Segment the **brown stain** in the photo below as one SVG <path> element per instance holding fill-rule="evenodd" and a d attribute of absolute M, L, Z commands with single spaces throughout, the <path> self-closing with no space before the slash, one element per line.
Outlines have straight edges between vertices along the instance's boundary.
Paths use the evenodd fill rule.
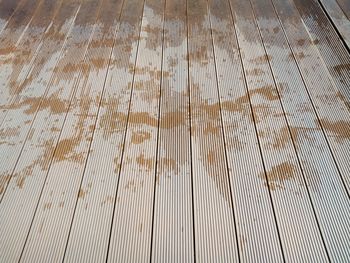
<path fill-rule="evenodd" d="M 252 62 L 256 64 L 257 65 L 265 64 L 272 60 L 272 56 L 268 55 L 264 54 L 266 55 L 259 56 L 255 58 L 250 60 L 250 62 Z"/>
<path fill-rule="evenodd" d="M 268 100 L 271 101 L 278 100 L 279 98 L 279 96 L 277 90 L 273 87 L 275 86 L 270 85 L 266 85 L 266 86 L 256 89 L 252 91 L 250 91 L 250 96 L 253 96 L 257 94 L 262 96 Z"/>
<path fill-rule="evenodd" d="M 151 170 L 153 165 L 153 159 L 151 158 L 145 158 L 144 154 L 140 154 L 136 159 L 137 164 L 142 167 L 144 167 L 148 170 Z"/>
<path fill-rule="evenodd" d="M 66 102 L 56 97 L 51 97 L 49 98 L 27 98 L 20 104 L 23 105 L 28 106 L 30 107 L 23 112 L 26 114 L 31 115 L 35 113 L 38 109 L 40 105 L 40 110 L 46 109 L 50 110 L 52 114 L 60 114 L 66 112 L 67 108 Z"/>
<path fill-rule="evenodd" d="M 350 139 L 350 122 L 346 121 L 338 121 L 332 122 L 328 120 L 324 119 L 321 119 L 320 121 L 324 129 L 330 132 L 334 135 L 341 141 Z"/>
<path fill-rule="evenodd" d="M 125 125 L 127 119 L 127 115 L 118 111 L 118 108 L 119 102 L 118 98 L 108 98 L 107 100 L 103 102 L 101 106 L 106 108 L 106 110 L 101 116 L 101 118 L 99 122 L 99 126 L 103 131 L 103 138 L 106 139 L 108 138 L 122 127 Z"/>
<path fill-rule="evenodd" d="M 263 69 L 255 68 L 250 70 L 246 69 L 246 73 L 247 75 L 256 76 L 260 76 L 266 73 L 262 70 Z"/>
<path fill-rule="evenodd" d="M 153 117 L 147 112 L 130 112 L 129 117 L 129 121 L 131 124 L 142 125 L 142 124 L 147 125 L 153 127 L 157 127 L 158 125 L 158 119 Z"/>
<path fill-rule="evenodd" d="M 177 168 L 178 164 L 176 160 L 172 158 L 168 158 L 164 157 L 159 160 L 159 166 L 162 168 L 159 170 L 164 171 L 175 171 L 176 173 L 178 166 Z"/>
<path fill-rule="evenodd" d="M 192 132 L 191 134 L 194 147 L 198 147 L 199 153 L 198 157 L 205 170 L 205 174 L 211 179 L 216 189 L 223 199 L 230 205 L 230 198 L 227 166 L 225 162 L 224 147 L 223 147 L 220 111 L 220 104 L 217 102 L 211 103 L 208 101 L 204 101 L 200 98 L 201 88 L 199 84 L 191 84 L 191 94 L 197 94 L 192 97 L 191 104 Z"/>
<path fill-rule="evenodd" d="M 340 99 L 345 105 L 348 109 L 350 112 L 350 102 L 339 90 L 336 94 L 336 97 Z"/>
<path fill-rule="evenodd" d="M 83 162 L 84 153 L 76 153 L 74 150 L 81 142 L 84 138 L 85 125 L 85 121 L 90 118 L 89 113 L 91 105 L 94 101 L 86 94 L 81 96 L 83 97 L 78 100 L 78 106 L 79 110 L 78 119 L 76 123 L 75 129 L 75 133 L 72 137 L 63 139 L 58 142 L 55 153 L 55 159 L 58 161 L 62 161 L 67 160 L 75 162 Z M 89 133 L 91 133 L 91 127 L 87 127 L 90 129 Z M 89 137 L 84 139 L 89 140 Z"/>
<path fill-rule="evenodd" d="M 275 149 L 281 149 L 285 147 L 289 144 L 291 143 L 291 139 L 289 129 L 288 127 L 284 127 L 277 132 L 273 132 L 273 138 L 272 147 Z"/>
<path fill-rule="evenodd" d="M 22 189 L 23 187 L 25 178 L 23 177 L 19 178 L 16 182 L 16 183 L 18 187 L 18 188 Z"/>
<path fill-rule="evenodd" d="M 299 46 L 303 46 L 305 43 L 305 39 L 299 39 L 298 41 L 297 39 L 297 43 Z"/>
<path fill-rule="evenodd" d="M 0 177 L 0 193 L 1 195 L 4 191 L 6 187 L 8 182 L 11 178 L 11 175 L 7 174 L 1 174 Z"/>
<path fill-rule="evenodd" d="M 0 129 L 0 138 L 6 142 L 7 140 L 8 139 L 12 137 L 16 137 L 20 135 L 20 131 L 21 127 L 19 126 L 15 127 L 7 127 Z"/>
<path fill-rule="evenodd" d="M 289 163 L 290 162 L 283 162 L 283 163 L 273 166 L 270 171 L 266 171 L 266 176 L 268 181 L 268 185 L 269 185 L 271 190 L 274 190 L 278 188 L 284 188 L 284 184 L 285 182 L 293 179 L 295 174 L 296 169 L 294 165 Z M 265 175 L 264 173 L 260 175 L 261 179 L 265 180 Z"/>
<path fill-rule="evenodd" d="M 13 175 L 16 181 L 16 185 L 21 189 L 23 188 L 25 181 L 27 177 L 35 175 L 33 172 L 36 167 L 38 167 L 43 171 L 47 171 L 49 167 L 49 164 L 53 154 L 54 150 L 53 140 L 52 139 L 45 141 L 43 144 L 35 146 L 37 148 L 43 148 L 42 154 L 41 154 L 31 163 L 25 166 L 22 170 L 18 171 L 16 171 Z"/>
<path fill-rule="evenodd" d="M 274 27 L 273 30 L 274 33 L 276 34 L 280 31 L 279 27 Z"/>
<path fill-rule="evenodd" d="M 141 144 L 145 141 L 150 139 L 151 138 L 151 134 L 148 132 L 134 132 L 133 130 L 131 138 L 131 142 L 134 144 Z"/>
<path fill-rule="evenodd" d="M 168 112 L 163 114 L 160 121 L 160 127 L 164 129 L 171 129 L 176 127 L 181 126 L 186 124 L 186 117 L 185 112 L 177 111 L 175 112 Z"/>
<path fill-rule="evenodd" d="M 80 189 L 78 193 L 78 198 L 84 199 L 83 198 L 85 197 L 86 193 L 87 192 L 82 189 Z"/>
<path fill-rule="evenodd" d="M 341 64 L 333 67 L 335 71 L 335 73 L 336 71 L 338 75 L 344 75 L 342 74 L 348 75 L 350 72 L 350 63 L 344 63 L 346 64 Z"/>
<path fill-rule="evenodd" d="M 52 206 L 52 203 L 50 202 L 46 203 L 45 203 L 43 207 L 43 210 L 50 210 Z"/>
<path fill-rule="evenodd" d="M 207 158 L 206 158 L 209 164 L 211 165 L 215 164 L 216 159 L 215 156 L 215 152 L 213 150 L 209 150 L 207 154 Z"/>
<path fill-rule="evenodd" d="M 142 31 L 147 33 L 147 34 L 144 39 L 140 39 L 146 42 L 146 48 L 150 49 L 151 50 L 155 50 L 161 48 L 162 44 L 162 39 L 163 31 L 162 24 L 158 24 L 160 25 L 158 27 L 157 24 L 156 20 L 162 21 L 162 16 L 157 16 L 157 14 L 154 18 L 150 17 L 149 19 L 149 23 L 151 23 L 147 25 L 142 28 Z M 151 21 L 154 19 L 156 21 Z"/>

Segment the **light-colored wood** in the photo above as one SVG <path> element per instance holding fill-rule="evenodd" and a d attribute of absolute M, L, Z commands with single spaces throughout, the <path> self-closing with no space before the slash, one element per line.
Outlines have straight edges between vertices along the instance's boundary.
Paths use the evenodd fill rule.
<path fill-rule="evenodd" d="M 144 1 L 128 0 L 124 2 L 115 42 L 108 70 L 103 96 L 100 107 L 91 146 L 81 187 L 68 244 L 65 258 L 65 262 L 81 260 L 97 262 L 106 260 L 113 217 L 115 198 L 120 170 L 124 139 L 126 131 L 127 119 L 133 79 Z"/>
<path fill-rule="evenodd" d="M 138 52 L 136 63 L 134 80 L 132 84 L 132 94 L 129 111 L 127 117 L 128 121 L 119 181 L 117 191 L 108 258 L 108 262 L 114 262 L 118 260 L 126 262 L 149 262 L 151 254 L 152 219 L 153 211 L 155 174 L 157 153 L 158 135 L 159 102 L 161 81 L 164 8 L 164 1 L 146 0 L 144 5 Z"/>
<path fill-rule="evenodd" d="M 338 4 L 336 0 L 320 0 L 325 10 L 335 25 L 345 43 L 346 43 L 347 47 L 350 48 L 350 21 L 349 19 L 342 10 Z"/>
<path fill-rule="evenodd" d="M 252 0 L 257 20 L 267 53 L 269 62 L 273 73 L 289 127 L 303 172 L 313 206 L 326 247 L 331 260 L 337 261 L 341 261 L 350 256 L 347 248 L 350 248 L 350 240 L 347 238 L 350 234 L 347 226 L 350 225 L 350 218 L 346 215 L 350 214 L 350 205 L 349 198 L 328 145 L 325 135 L 320 127 L 318 117 L 314 109 L 294 58 L 290 54 L 291 50 L 285 38 L 283 31 L 270 1 L 266 0 Z M 334 224 L 329 224 L 328 219 L 335 214 L 339 215 L 333 220 Z"/>
<path fill-rule="evenodd" d="M 223 136 L 222 123 L 220 112 L 220 104 L 217 86 L 212 40 L 207 1 L 203 0 L 188 0 L 188 34 L 189 66 L 191 121 L 193 184 L 195 243 L 196 260 L 200 262 L 205 261 L 214 261 L 219 258 L 223 261 L 233 262 L 238 260 L 238 252 L 234 213 L 232 203 L 228 170 L 225 152 L 225 144 Z"/>
<path fill-rule="evenodd" d="M 237 36 L 241 52 L 249 94 L 265 167 L 269 190 L 271 195 L 285 258 L 288 262 L 293 259 L 302 261 L 316 259 L 323 261 L 327 260 L 327 254 L 313 209 L 304 180 L 303 174 L 297 158 L 289 129 L 269 65 L 268 58 L 263 47 L 250 2 L 246 1 L 231 0 L 233 10 L 235 17 Z"/>
<path fill-rule="evenodd" d="M 170 262 L 321 261 L 346 261 L 350 256 L 349 208 L 350 204 L 350 92 L 349 51 L 344 33 L 349 21 L 344 7 L 346 0 L 99 0 L 0 0 L 0 256 L 0 261 L 83 262 Z"/>
<path fill-rule="evenodd" d="M 341 95 L 339 91 L 334 84 L 334 81 L 325 66 L 317 49 L 309 40 L 309 36 L 304 28 L 302 22 L 295 5 L 287 1 L 275 0 L 273 2 L 282 24 L 292 50 L 293 54 L 299 66 L 302 75 L 307 87 L 310 97 L 318 115 L 320 122 L 320 127 L 324 130 L 329 146 L 332 151 L 341 174 L 348 193 L 350 193 L 350 155 L 346 153 L 350 153 L 350 113 L 347 105 L 349 101 Z"/>
<path fill-rule="evenodd" d="M 54 155 L 50 166 L 45 184 L 32 225 L 24 250 L 22 260 L 30 262 L 39 260 L 50 261 L 59 261 L 63 259 L 78 196 L 80 192 L 80 186 L 85 167 L 87 156 L 89 152 L 96 118 L 102 95 L 110 56 L 115 37 L 122 1 L 106 0 L 93 4 L 96 8 L 92 10 L 99 15 L 94 25 L 93 33 L 83 58 L 80 62 L 79 78 L 75 87 L 72 100 L 70 104 Z M 52 237 L 48 243 L 47 239 L 48 235 Z M 89 13 L 83 13 L 86 17 Z"/>
<path fill-rule="evenodd" d="M 230 5 L 228 1 L 210 0 L 210 15 L 212 27 L 217 73 L 223 123 L 232 193 L 237 226 L 238 241 L 241 261 L 254 261 L 257 257 L 262 261 L 282 261 L 283 257 L 269 192 L 264 179 L 264 169 L 261 156 L 245 81 L 239 48 L 233 23 Z"/>
<path fill-rule="evenodd" d="M 187 33 L 186 0 L 166 0 L 164 34 L 164 49 L 162 69 L 161 100 L 160 106 L 159 135 L 154 215 L 152 246 L 152 262 L 194 262 L 194 256 L 192 189 L 191 168 L 189 104 L 187 47 Z"/>
<path fill-rule="evenodd" d="M 56 118 L 61 114 L 65 104 L 60 102 L 60 93 L 64 92 L 61 86 L 56 86 L 44 101 L 41 105 L 32 127 L 25 121 L 20 127 L 27 132 L 26 141 L 22 140 L 20 141 L 15 137 L 12 142 L 13 146 L 8 142 L 0 145 L 2 147 L 7 146 L 7 153 L 10 153 L 11 158 L 16 158 L 20 157 L 17 162 L 8 160 L 5 165 L 1 165 L 3 170 L 7 165 L 7 175 L 10 180 L 5 192 L 3 192 L 0 207 L 0 214 L 3 215 L 0 224 L 1 231 L 6 238 L 6 242 L 1 242 L 0 251 L 7 251 L 3 254 L 6 261 L 18 260 L 22 251 L 35 212 L 42 188 L 43 188 L 48 168 L 51 161 L 54 148 L 55 136 L 59 131 L 59 118 Z M 45 89 L 45 87 L 50 81 L 51 74 L 47 75 L 48 71 L 53 71 L 55 67 L 57 76 L 63 76 L 62 72 L 64 65 L 61 60 L 61 67 L 56 65 L 60 57 L 64 58 L 65 53 L 72 58 L 74 57 L 69 50 L 73 47 L 75 43 L 84 44 L 83 40 L 79 34 L 69 40 L 70 32 L 75 32 L 73 24 L 76 19 L 79 8 L 79 2 L 71 6 L 67 0 L 68 6 L 62 6 L 63 13 L 60 12 L 57 17 L 59 24 L 63 23 L 62 27 L 56 27 L 55 21 L 52 27 L 54 30 L 51 39 L 44 43 L 43 48 L 43 54 L 49 53 L 51 58 L 44 63 L 37 79 L 34 79 L 28 90 L 36 90 Z M 15 114 L 13 119 L 17 120 L 22 115 L 30 120 L 34 117 L 32 112 L 29 116 L 25 113 L 32 106 L 24 104 L 22 111 L 16 110 L 18 118 Z M 39 97 L 36 101 L 33 106 L 38 107 Z M 68 8 L 72 11 L 68 12 L 64 8 Z M 63 41 L 57 41 L 63 37 Z M 20 149 L 23 148 L 20 152 L 16 149 Z M 50 103 L 54 104 L 50 108 Z M 9 116 L 13 113 L 9 111 Z"/>

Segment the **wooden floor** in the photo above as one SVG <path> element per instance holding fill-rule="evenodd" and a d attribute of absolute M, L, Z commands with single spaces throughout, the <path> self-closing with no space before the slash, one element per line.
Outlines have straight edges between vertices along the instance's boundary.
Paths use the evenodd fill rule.
<path fill-rule="evenodd" d="M 0 262 L 235 262 L 350 262 L 350 0 L 0 0 Z"/>

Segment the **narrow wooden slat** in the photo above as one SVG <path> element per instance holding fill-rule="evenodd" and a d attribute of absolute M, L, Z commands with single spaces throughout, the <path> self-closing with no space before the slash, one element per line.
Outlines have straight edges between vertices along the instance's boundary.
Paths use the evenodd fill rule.
<path fill-rule="evenodd" d="M 206 0 L 188 0 L 188 32 L 190 96 L 191 116 L 193 183 L 196 261 L 214 261 L 218 259 L 229 262 L 238 261 L 238 251 L 232 200 L 225 151 L 225 146 L 223 138 L 222 122 L 220 112 L 220 104 L 218 94 L 210 25 Z"/>
<path fill-rule="evenodd" d="M 336 0 L 320 0 L 320 2 L 333 22 L 344 41 L 349 49 L 350 49 L 350 21 L 349 19 L 342 10 L 338 4 Z"/>
<path fill-rule="evenodd" d="M 320 53 L 320 57 L 324 60 L 324 64 L 327 68 L 336 87 L 339 91 L 339 95 L 344 97 L 350 112 L 350 54 L 341 41 L 339 36 L 323 11 L 317 0 L 309 0 L 305 1 L 295 0 L 294 3 L 300 14 L 300 16 L 313 44 L 315 45 Z M 300 40 L 300 44 L 302 47 L 302 40 Z M 307 42 L 309 39 L 305 39 Z"/>
<path fill-rule="evenodd" d="M 298 64 L 309 94 L 319 118 L 321 126 L 326 135 L 328 143 L 332 151 L 341 174 L 348 193 L 350 193 L 350 155 L 346 153 L 350 152 L 350 114 L 343 97 L 339 93 L 333 81 L 324 65 L 316 47 L 306 39 L 309 37 L 306 31 L 296 8 L 291 2 L 279 0 L 273 0 L 276 11 L 282 24 L 287 38 L 292 50 L 292 56 L 294 56 Z M 303 45 L 299 44 L 303 41 Z"/>
<path fill-rule="evenodd" d="M 128 115 L 128 123 L 117 193 L 108 258 L 108 262 L 122 261 L 127 262 L 149 262 L 151 255 L 152 220 L 157 146 L 161 71 L 164 1 L 146 0 L 143 13 L 138 54 L 135 71 L 132 96 L 130 104 L 130 111 Z M 142 140 L 143 136 L 147 138 Z"/>
<path fill-rule="evenodd" d="M 255 122 L 258 134 L 270 192 L 273 202 L 285 259 L 297 261 L 313 260 L 326 261 L 327 255 L 309 197 L 307 189 L 294 147 L 285 117 L 267 59 L 268 58 L 262 45 L 258 29 L 254 20 L 254 16 L 250 3 L 246 1 L 231 0 L 233 13 L 235 13 L 237 34 L 248 87 L 250 100 L 253 110 Z"/>
<path fill-rule="evenodd" d="M 319 124 L 318 117 L 315 112 L 311 102 L 294 58 L 290 56 L 290 49 L 272 5 L 269 0 L 253 0 L 257 19 L 268 57 L 277 85 L 285 113 L 305 178 L 326 247 L 332 261 L 342 261 L 350 257 L 349 253 L 350 249 L 350 231 L 348 227 L 350 224 L 350 204 L 348 196 L 340 175 L 324 134 Z"/>
<path fill-rule="evenodd" d="M 257 259 L 264 261 L 282 261 L 283 257 L 271 201 L 266 183 L 261 177 L 265 173 L 260 152 L 248 96 L 244 80 L 244 75 L 234 27 L 229 2 L 221 0 L 210 0 L 210 14 L 213 31 L 214 46 L 221 106 L 229 167 L 233 200 L 237 222 L 237 231 L 241 261 L 253 261 Z"/>
<path fill-rule="evenodd" d="M 62 9 L 59 9 L 58 17 L 53 22 L 50 30 L 42 46 L 40 54 L 36 58 L 33 64 L 31 78 L 26 81 L 22 92 L 16 99 L 7 109 L 4 121 L 0 127 L 0 135 L 1 137 L 0 150 L 3 154 L 0 157 L 0 162 L 3 164 L 0 169 L 0 198 L 2 198 L 3 193 L 6 188 L 7 183 L 11 176 L 13 169 L 27 137 L 34 118 L 39 107 L 42 102 L 42 97 L 47 90 L 48 84 L 61 53 L 62 44 L 66 34 L 69 30 L 71 26 L 71 20 L 68 20 L 72 14 L 70 8 L 72 8 L 70 0 Z M 49 101 L 46 101 L 46 107 L 51 107 Z"/>
<path fill-rule="evenodd" d="M 100 13 L 95 23 L 93 34 L 81 64 L 81 69 L 73 97 L 69 106 L 69 110 L 65 117 L 65 121 L 59 136 L 59 141 L 56 147 L 52 162 L 49 169 L 46 181 L 23 253 L 22 261 L 58 261 L 63 259 L 73 217 L 76 203 L 79 193 L 80 185 L 84 171 L 87 157 L 89 151 L 95 123 L 103 91 L 110 55 L 113 47 L 122 1 L 107 0 L 94 4 L 94 13 Z M 48 242 L 47 236 L 51 237 Z"/>
<path fill-rule="evenodd" d="M 115 196 L 121 164 L 123 145 L 126 129 L 126 124 L 132 87 L 139 37 L 144 2 L 137 0 L 127 0 L 124 4 L 121 16 L 115 44 L 110 62 L 103 96 L 100 108 L 90 151 L 81 187 L 65 257 L 65 262 L 79 260 L 86 261 L 90 260 L 94 262 L 105 261 L 107 256 L 109 239 L 114 208 Z M 114 247 L 110 247 L 114 254 Z"/>
<path fill-rule="evenodd" d="M 164 48 L 161 93 L 159 140 L 157 163 L 157 167 L 153 231 L 152 262 L 194 262 L 193 217 L 191 167 L 190 138 L 189 103 L 187 45 L 186 0 L 167 0 L 165 10 L 164 41 Z M 140 138 L 147 138 L 148 134 L 139 134 Z"/>

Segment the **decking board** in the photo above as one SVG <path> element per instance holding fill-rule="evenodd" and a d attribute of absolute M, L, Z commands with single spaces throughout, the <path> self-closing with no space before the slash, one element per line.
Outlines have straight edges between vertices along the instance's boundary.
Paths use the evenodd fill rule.
<path fill-rule="evenodd" d="M 229 261 L 234 262 L 266 261 L 273 262 L 296 261 L 345 262 L 350 256 L 350 93 L 349 4 L 346 0 L 94 0 L 0 0 L 0 262 L 22 261 L 161 262 Z"/>

